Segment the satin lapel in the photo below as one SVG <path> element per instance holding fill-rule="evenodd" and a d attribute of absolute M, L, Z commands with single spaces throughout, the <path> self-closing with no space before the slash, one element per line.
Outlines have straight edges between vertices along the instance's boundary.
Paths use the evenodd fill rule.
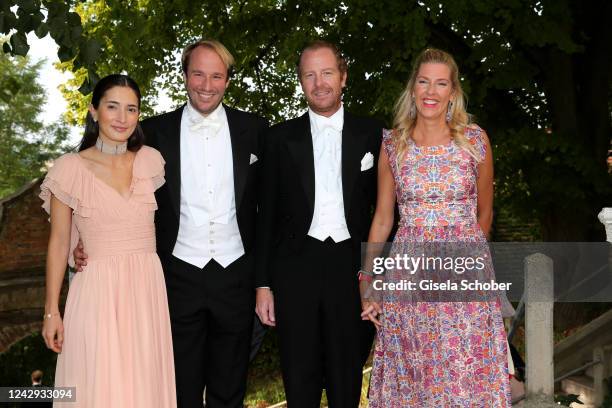
<path fill-rule="evenodd" d="M 250 161 L 250 145 L 247 138 L 243 135 L 246 131 L 239 119 L 237 111 L 224 105 L 229 127 L 231 140 L 233 164 L 234 182 L 236 205 L 236 209 L 239 209 L 245 191 Z"/>
<path fill-rule="evenodd" d="M 160 149 L 166 162 L 165 169 L 165 177 L 167 181 L 168 189 L 170 193 L 172 205 L 178 218 L 180 211 L 180 192 L 181 180 L 180 143 L 181 123 L 182 113 L 185 105 L 180 108 L 170 113 L 167 121 L 164 122 L 160 135 L 159 141 Z"/>
<path fill-rule="evenodd" d="M 344 116 L 344 121 L 342 135 L 342 180 L 345 217 L 348 217 L 350 202 L 355 185 L 361 170 L 361 156 L 363 153 L 363 135 L 354 126 L 354 121 L 351 115 L 345 109 Z"/>
<path fill-rule="evenodd" d="M 297 120 L 296 127 L 292 133 L 287 136 L 287 142 L 288 148 L 296 164 L 298 173 L 312 213 L 314 211 L 315 189 L 315 181 L 314 158 L 313 145 L 308 112 Z"/>

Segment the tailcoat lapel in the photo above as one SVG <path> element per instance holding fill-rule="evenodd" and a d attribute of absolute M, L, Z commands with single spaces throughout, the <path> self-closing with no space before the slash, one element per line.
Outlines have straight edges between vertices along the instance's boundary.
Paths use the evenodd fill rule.
<path fill-rule="evenodd" d="M 159 145 L 166 162 L 165 171 L 165 177 L 167 182 L 172 204 L 177 216 L 180 214 L 180 195 L 181 177 L 180 144 L 181 122 L 182 115 L 185 105 L 176 110 L 171 113 L 168 121 L 164 122 L 164 130 L 160 133 L 166 137 L 160 137 Z"/>
<path fill-rule="evenodd" d="M 234 109 L 224 106 L 228 122 L 230 133 L 232 152 L 236 209 L 239 209 L 245 191 L 250 162 L 250 145 L 244 135 L 247 129 L 244 128 L 238 117 L 237 113 Z"/>
<path fill-rule="evenodd" d="M 315 189 L 315 181 L 314 158 L 313 145 L 308 112 L 299 118 L 295 131 L 288 135 L 287 146 L 296 164 L 299 177 L 306 195 L 311 213 L 314 211 Z"/>
<path fill-rule="evenodd" d="M 355 128 L 352 116 L 345 110 L 344 115 L 344 121 L 342 135 L 342 177 L 343 197 L 345 217 L 349 217 L 350 202 L 354 188 L 361 171 L 361 160 L 364 148 L 365 139 L 365 135 Z"/>

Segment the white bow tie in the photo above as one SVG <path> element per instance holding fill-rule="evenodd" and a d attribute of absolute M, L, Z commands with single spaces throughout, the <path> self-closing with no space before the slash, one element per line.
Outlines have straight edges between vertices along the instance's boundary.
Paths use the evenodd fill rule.
<path fill-rule="evenodd" d="M 215 135 L 222 126 L 220 121 L 208 118 L 201 118 L 190 126 L 190 130 L 195 132 L 201 129 L 206 129 L 210 130 Z"/>
<path fill-rule="evenodd" d="M 329 129 L 333 131 L 341 134 L 342 132 L 342 127 L 339 126 L 335 123 L 326 123 L 321 126 L 320 131 L 323 132 L 327 129 Z"/>
<path fill-rule="evenodd" d="M 329 129 L 339 133 L 342 133 L 342 125 L 339 120 L 330 119 L 326 118 L 319 121 L 319 132 L 323 132 L 327 129 Z"/>

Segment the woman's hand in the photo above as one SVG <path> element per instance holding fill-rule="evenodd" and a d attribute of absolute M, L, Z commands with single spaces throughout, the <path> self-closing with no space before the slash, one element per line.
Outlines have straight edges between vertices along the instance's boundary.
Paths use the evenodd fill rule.
<path fill-rule="evenodd" d="M 63 322 L 61 317 L 58 312 L 50 317 L 45 316 L 43 326 L 42 333 L 47 347 L 57 353 L 61 353 L 64 337 L 64 331 Z"/>
<path fill-rule="evenodd" d="M 362 312 L 361 314 L 362 320 L 370 320 L 376 327 L 378 330 L 381 326 L 381 323 L 379 319 L 382 314 L 382 309 L 378 302 L 372 301 L 362 301 Z"/>
<path fill-rule="evenodd" d="M 375 325 L 377 329 L 381 327 L 381 324 L 379 319 L 382 314 L 382 309 L 379 301 L 375 300 L 373 290 L 372 283 L 365 280 L 359 282 L 361 296 L 362 310 L 361 316 L 362 320 L 369 320 Z"/>

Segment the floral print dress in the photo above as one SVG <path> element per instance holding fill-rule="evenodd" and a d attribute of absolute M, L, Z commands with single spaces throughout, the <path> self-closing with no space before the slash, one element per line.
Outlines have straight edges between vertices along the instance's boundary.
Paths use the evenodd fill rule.
<path fill-rule="evenodd" d="M 369 406 L 373 408 L 385 407 L 394 408 L 487 407 L 498 408 L 511 406 L 508 370 L 507 348 L 500 301 L 432 302 L 421 301 L 409 302 L 394 301 L 391 296 L 383 295 L 382 325 L 377 334 L 371 382 Z M 396 195 L 400 213 L 400 223 L 393 245 L 417 242 L 463 242 L 486 243 L 486 239 L 476 220 L 478 162 L 464 149 L 451 142 L 444 145 L 419 147 L 410 139 L 407 152 L 399 166 L 392 130 L 384 130 L 383 147 L 388 156 L 396 187 Z M 487 148 L 480 127 L 472 125 L 465 130 L 465 136 L 483 158 Z"/>

